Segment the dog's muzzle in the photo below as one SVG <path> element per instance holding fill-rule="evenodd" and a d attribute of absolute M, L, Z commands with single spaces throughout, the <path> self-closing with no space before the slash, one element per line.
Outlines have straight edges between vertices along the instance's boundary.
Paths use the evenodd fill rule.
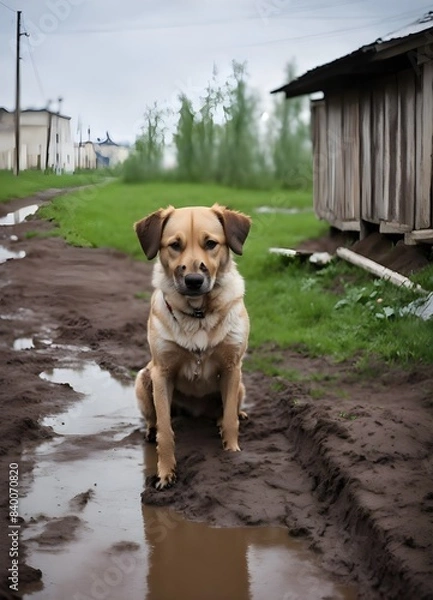
<path fill-rule="evenodd" d="M 189 291 L 198 293 L 202 287 L 205 281 L 204 275 L 197 273 L 193 273 L 185 276 L 184 280 L 186 289 Z"/>
<path fill-rule="evenodd" d="M 211 283 L 210 279 L 206 274 L 198 273 L 191 273 L 180 278 L 176 278 L 176 286 L 178 293 L 187 296 L 198 296 L 203 295 L 209 292 L 211 288 Z"/>
<path fill-rule="evenodd" d="M 184 265 L 177 267 L 174 273 L 174 278 L 176 290 L 179 293 L 186 296 L 198 296 L 206 294 L 212 290 L 213 282 L 207 267 L 202 262 L 198 267 L 198 269 L 196 264 L 192 269 L 189 269 Z"/>

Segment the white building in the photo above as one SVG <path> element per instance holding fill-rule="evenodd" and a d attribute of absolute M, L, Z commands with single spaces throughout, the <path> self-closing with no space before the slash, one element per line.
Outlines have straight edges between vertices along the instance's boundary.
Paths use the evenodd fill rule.
<path fill-rule="evenodd" d="M 97 167 L 114 167 L 124 162 L 128 156 L 130 150 L 129 146 L 115 143 L 110 137 L 107 130 L 105 140 L 98 139 L 97 143 L 94 144 L 97 158 Z"/>
<path fill-rule="evenodd" d="M 75 167 L 74 148 L 71 134 L 70 117 L 45 109 L 28 109 L 20 112 L 20 170 L 33 169 L 44 170 L 48 169 L 58 172 L 73 172 Z M 15 125 L 14 112 L 0 107 L 0 169 L 13 169 L 14 165 L 15 143 Z"/>
<path fill-rule="evenodd" d="M 83 169 L 108 168 L 114 167 L 124 162 L 128 156 L 130 149 L 128 145 L 115 143 L 110 137 L 107 131 L 105 141 L 97 137 L 97 142 L 90 141 L 90 128 L 88 131 L 89 139 L 75 144 L 75 162 L 76 168 Z"/>
<path fill-rule="evenodd" d="M 84 142 L 75 143 L 75 165 L 77 169 L 97 169 L 97 157 L 94 146 L 94 143 L 88 140 Z"/>

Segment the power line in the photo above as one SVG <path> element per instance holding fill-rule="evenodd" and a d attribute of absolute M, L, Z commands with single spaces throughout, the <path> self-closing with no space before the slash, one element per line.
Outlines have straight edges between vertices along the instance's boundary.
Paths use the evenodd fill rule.
<path fill-rule="evenodd" d="M 338 29 L 330 31 L 287 38 L 280 38 L 276 40 L 270 40 L 248 44 L 242 44 L 240 47 L 262 46 L 279 43 L 290 41 L 298 41 L 321 38 L 343 33 L 366 29 L 386 22 L 400 20 L 409 14 L 407 12 L 394 17 L 383 19 L 361 26 Z M 426 7 L 423 7 L 418 10 L 424 9 Z M 432 5 L 428 5 L 429 8 Z"/>
<path fill-rule="evenodd" d="M 276 8 L 273 14 L 270 11 L 270 18 L 275 17 L 279 18 L 285 14 L 290 17 L 295 14 L 307 12 L 309 17 L 311 17 L 311 10 L 327 10 L 344 6 L 358 4 L 365 4 L 365 2 L 370 0 L 345 0 L 344 2 L 340 2 L 335 4 L 331 4 L 325 3 L 309 5 L 304 2 L 294 6 L 290 5 L 288 11 L 280 11 Z"/>
<path fill-rule="evenodd" d="M 274 12 L 260 14 L 260 8 L 255 15 L 242 16 L 220 19 L 186 23 L 174 24 L 149 25 L 145 24 L 117 26 L 105 28 L 88 28 L 56 31 L 51 33 L 51 35 L 71 35 L 104 34 L 173 29 L 182 29 L 196 27 L 204 27 L 234 23 L 241 21 L 261 20 L 268 19 L 274 21 L 278 19 L 305 19 L 317 21 L 340 20 L 366 20 L 371 17 L 363 15 L 346 16 L 340 15 L 333 16 L 323 15 L 312 15 L 310 11 L 320 11 L 343 7 L 343 6 L 361 4 L 371 0 L 346 0 L 346 1 L 330 4 L 323 3 L 319 4 L 315 3 L 311 5 L 305 4 L 300 4 L 290 7 L 290 12 L 279 11 L 276 8 Z M 421 11 L 432 6 L 430 4 L 403 14 L 413 15 L 415 10 Z M 336 33 L 358 29 L 358 27 L 349 29 L 336 30 Z M 381 22 L 395 20 L 396 16 L 379 21 Z M 275 43 L 286 40 L 275 40 Z M 291 39 L 296 40 L 301 38 L 296 37 Z M 311 37 L 315 37 L 314 33 Z"/>
<path fill-rule="evenodd" d="M 6 8 L 7 9 L 14 13 L 16 12 L 15 10 L 10 7 L 0 0 L 0 4 Z"/>
<path fill-rule="evenodd" d="M 311 19 L 311 10 L 327 10 L 344 6 L 365 3 L 366 0 L 346 0 L 346 1 L 333 4 L 298 5 L 290 9 L 290 14 L 275 9 L 275 13 L 267 15 L 265 10 L 263 14 L 260 14 L 260 9 L 258 9 L 257 14 L 245 16 L 231 17 L 220 19 L 186 23 L 176 24 L 167 24 L 150 26 L 145 24 L 141 25 L 129 25 L 105 28 L 91 28 L 68 30 L 64 30 L 52 33 L 52 35 L 92 34 L 123 33 L 133 31 L 146 31 L 170 29 L 181 29 L 195 27 L 203 27 L 233 23 L 240 21 L 262 20 L 268 18 L 272 19 L 281 18 L 293 18 L 293 15 L 301 13 L 310 13 L 301 18 Z M 332 17 L 319 17 L 314 18 L 321 19 L 332 19 Z M 370 18 L 368 17 L 360 16 L 355 18 Z M 344 17 L 338 16 L 339 19 Z"/>
<path fill-rule="evenodd" d="M 411 22 L 406 25 L 406 27 L 410 27 L 418 24 L 422 24 L 433 20 L 432 18 L 433 12 L 431 11 L 430 11 L 424 15 L 423 16 L 423 17 L 418 18 Z M 399 28 L 388 33 L 384 36 L 382 37 L 387 38 L 393 35 L 398 32 L 401 28 Z"/>
<path fill-rule="evenodd" d="M 27 41 L 28 49 L 28 53 L 29 53 L 32 66 L 37 84 L 42 97 L 45 103 L 46 97 L 39 73 L 34 59 L 33 52 L 29 39 L 30 35 L 26 31 L 25 36 Z M 27 29 L 23 20 L 24 31 Z"/>

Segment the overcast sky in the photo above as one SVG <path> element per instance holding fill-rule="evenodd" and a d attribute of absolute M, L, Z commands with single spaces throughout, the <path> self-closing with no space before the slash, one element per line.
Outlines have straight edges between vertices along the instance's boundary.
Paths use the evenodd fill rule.
<path fill-rule="evenodd" d="M 247 61 L 251 85 L 263 95 L 264 108 L 270 90 L 285 83 L 284 67 L 291 58 L 296 60 L 298 74 L 350 52 L 414 21 L 433 8 L 422 0 L 0 0 L 0 105 L 12 109 L 14 105 L 15 39 L 16 17 L 13 11 L 22 10 L 24 27 L 31 37 L 22 37 L 22 108 L 43 107 L 51 99 L 53 109 L 57 110 L 57 97 L 63 97 L 62 112 L 72 117 L 74 136 L 80 116 L 85 130 L 90 126 L 92 139 L 103 137 L 107 129 L 114 141 L 133 141 L 139 130 L 145 106 L 157 102 L 162 107 L 176 108 L 176 97 L 181 90 L 194 98 L 199 97 L 210 78 L 215 63 L 222 81 L 229 75 L 232 59 Z"/>

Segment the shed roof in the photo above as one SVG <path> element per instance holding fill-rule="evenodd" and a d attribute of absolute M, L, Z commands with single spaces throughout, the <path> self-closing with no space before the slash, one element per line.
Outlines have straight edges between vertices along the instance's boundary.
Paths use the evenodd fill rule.
<path fill-rule="evenodd" d="M 328 63 L 310 70 L 300 77 L 278 88 L 271 91 L 271 93 L 285 92 L 287 98 L 327 90 L 351 87 L 355 85 L 362 85 L 365 80 L 377 75 L 396 72 L 415 66 L 417 57 L 413 52 L 421 46 L 433 44 L 433 11 L 431 11 L 422 18 L 399 32 L 403 34 L 395 38 L 395 32 L 370 44 L 365 45 L 351 53 Z"/>

